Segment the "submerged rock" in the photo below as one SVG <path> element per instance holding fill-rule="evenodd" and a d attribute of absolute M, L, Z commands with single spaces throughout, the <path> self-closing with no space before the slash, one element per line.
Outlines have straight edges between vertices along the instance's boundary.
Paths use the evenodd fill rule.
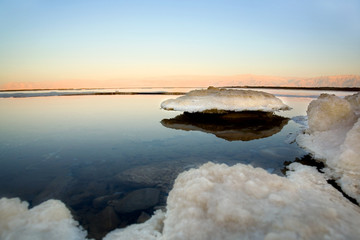
<path fill-rule="evenodd" d="M 128 194 L 123 198 L 119 200 L 113 200 L 109 202 L 109 205 L 113 206 L 117 212 L 122 213 L 128 213 L 140 210 L 144 210 L 154 206 L 159 202 L 160 190 L 155 188 L 145 188 L 137 190 L 136 190 Z"/>
<path fill-rule="evenodd" d="M 53 180 L 49 182 L 46 186 L 32 201 L 33 204 L 36 205 L 41 203 L 50 199 L 61 199 L 65 198 L 66 194 L 66 193 L 69 189 L 71 185 L 74 181 L 74 178 L 70 176 L 58 176 L 53 179 Z"/>
<path fill-rule="evenodd" d="M 91 220 L 89 226 L 88 225 L 89 234 L 91 238 L 102 239 L 106 233 L 115 229 L 119 226 L 120 222 L 120 220 L 117 214 L 112 206 L 108 206 L 98 213 L 94 215 L 91 215 Z"/>
<path fill-rule="evenodd" d="M 102 196 L 98 197 L 93 200 L 92 205 L 95 208 L 99 208 L 97 209 L 105 208 L 108 204 L 109 201 L 114 200 L 120 198 L 125 194 L 123 193 L 114 193 L 116 194 Z"/>
<path fill-rule="evenodd" d="M 163 191 L 168 192 L 172 188 L 173 182 L 179 173 L 185 169 L 181 166 L 182 165 L 178 166 L 174 164 L 161 163 L 156 164 L 149 165 L 140 166 L 126 170 L 120 173 L 116 176 L 115 181 L 121 184 L 130 186 L 135 187 L 155 187 Z"/>
<path fill-rule="evenodd" d="M 137 223 L 143 223 L 150 219 L 151 217 L 148 213 L 144 212 L 141 212 L 141 213 L 137 220 Z"/>

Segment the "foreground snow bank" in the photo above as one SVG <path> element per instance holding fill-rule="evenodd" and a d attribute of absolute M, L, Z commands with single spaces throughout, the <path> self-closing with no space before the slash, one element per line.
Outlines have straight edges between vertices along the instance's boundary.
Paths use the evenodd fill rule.
<path fill-rule="evenodd" d="M 145 223 L 130 226 L 124 229 L 118 229 L 109 233 L 103 240 L 132 240 L 143 239 L 147 240 L 184 239 L 207 240 L 230 239 L 358 239 L 360 232 L 358 225 L 360 221 L 360 208 L 350 202 L 334 189 L 316 169 L 296 163 L 291 164 L 286 178 L 271 174 L 263 169 L 241 164 L 230 167 L 224 164 L 207 163 L 197 169 L 192 169 L 179 175 L 168 197 L 166 214 L 159 209 L 152 218 Z M 60 201 L 51 200 L 29 210 L 27 204 L 17 199 L 8 199 L 2 198 L 0 202 L 0 239 L 63 239 L 70 240 L 85 239 L 85 234 L 71 217 L 70 213 Z"/>
<path fill-rule="evenodd" d="M 219 239 L 357 239 L 360 233 L 358 226 L 360 219 L 360 209 L 344 198 L 340 193 L 327 183 L 323 176 L 316 169 L 296 163 L 290 165 L 291 170 L 286 178 L 271 174 L 262 169 L 240 164 L 230 167 L 226 165 L 208 163 L 197 169 L 192 169 L 179 175 L 172 190 L 169 195 L 165 219 L 160 211 L 151 219 L 154 223 L 151 228 L 148 223 L 112 232 L 104 239 L 109 240 L 134 239 Z M 164 220 L 162 233 L 155 229 L 159 229 L 159 221 L 162 217 Z M 152 234 L 149 238 L 149 229 Z"/>
<path fill-rule="evenodd" d="M 360 93 L 345 97 L 345 100 L 334 95 L 322 94 L 318 99 L 313 101 L 309 104 L 307 112 L 308 116 L 308 123 L 309 127 L 305 133 L 298 136 L 297 139 L 298 144 L 306 149 L 313 154 L 316 159 L 325 163 L 326 167 L 325 172 L 330 178 L 335 179 L 344 192 L 355 199 L 360 203 L 360 121 L 359 117 L 360 113 Z"/>
<path fill-rule="evenodd" d="M 227 111 L 234 111 L 238 112 L 243 111 L 259 111 L 272 112 L 282 110 L 287 110 L 291 109 L 278 98 L 271 94 L 259 91 L 245 90 L 219 89 L 218 88 L 210 87 L 205 90 L 195 90 L 191 91 L 185 95 L 174 99 L 169 99 L 161 103 L 161 108 L 168 110 L 172 110 L 190 112 L 202 112 L 215 113 Z"/>
<path fill-rule="evenodd" d="M 81 229 L 76 221 L 72 217 L 70 212 L 62 202 L 57 200 L 49 200 L 29 210 L 27 202 L 22 202 L 17 198 L 10 199 L 4 198 L 0 198 L 0 239 L 7 240 L 47 240 L 51 239 L 56 240 L 76 240 L 85 239 L 87 233 Z"/>

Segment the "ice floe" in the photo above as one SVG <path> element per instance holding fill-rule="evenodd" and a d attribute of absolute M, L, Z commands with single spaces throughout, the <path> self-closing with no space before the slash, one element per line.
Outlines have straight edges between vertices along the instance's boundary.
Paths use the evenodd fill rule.
<path fill-rule="evenodd" d="M 209 87 L 208 89 L 200 90 L 194 90 L 189 92 L 185 95 L 174 99 L 168 99 L 161 103 L 161 108 L 167 110 L 171 110 L 189 112 L 199 112 L 216 113 L 230 111 L 234 111 L 238 112 L 243 111 L 257 111 L 272 112 L 282 110 L 288 110 L 291 108 L 283 103 L 280 99 L 269 93 L 259 91 L 247 90 L 223 89 Z"/>
<path fill-rule="evenodd" d="M 309 104 L 307 112 L 308 118 L 308 124 L 309 128 L 302 134 L 297 137 L 298 144 L 310 152 L 318 161 L 322 161 L 327 166 L 324 170 L 328 177 L 334 179 L 344 192 L 356 200 L 360 203 L 360 111 L 360 92 L 353 95 L 341 98 L 334 95 L 322 94 L 318 99 L 313 101 Z"/>
<path fill-rule="evenodd" d="M 273 135 L 281 131 L 281 130 L 287 123 L 289 119 L 266 112 L 257 112 L 246 112 L 218 114 L 192 113 L 186 113 L 186 112 L 171 119 L 163 119 L 161 122 L 163 126 L 174 129 L 189 131 L 200 131 L 213 134 L 218 137 L 230 141 L 248 141 L 256 139 L 265 138 Z"/>

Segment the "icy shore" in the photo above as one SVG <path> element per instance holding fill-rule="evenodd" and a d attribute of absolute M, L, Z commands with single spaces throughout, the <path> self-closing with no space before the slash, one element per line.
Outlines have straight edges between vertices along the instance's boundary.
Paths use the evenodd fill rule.
<path fill-rule="evenodd" d="M 297 137 L 297 143 L 311 153 L 319 161 L 323 162 L 326 167 L 324 171 L 329 179 L 334 179 L 345 193 L 355 199 L 360 203 L 360 113 L 360 92 L 353 95 L 341 98 L 334 95 L 322 94 L 318 99 L 313 101 L 309 104 L 307 112 L 309 128 L 302 134 Z"/>

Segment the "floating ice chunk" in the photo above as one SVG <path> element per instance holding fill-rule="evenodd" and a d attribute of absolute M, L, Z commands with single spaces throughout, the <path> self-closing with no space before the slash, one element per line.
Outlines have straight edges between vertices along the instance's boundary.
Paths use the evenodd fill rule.
<path fill-rule="evenodd" d="M 360 120 L 357 112 L 360 107 L 360 92 L 344 99 L 331 95 L 324 94 L 310 103 L 307 111 L 309 128 L 304 134 L 300 134 L 297 138 L 298 144 L 313 154 L 315 158 L 325 163 L 326 167 L 325 172 L 331 178 L 335 179 L 344 192 L 355 199 L 360 203 Z"/>
<path fill-rule="evenodd" d="M 13 240 L 47 240 L 51 239 L 62 240 L 78 240 L 86 238 L 86 232 L 81 229 L 76 221 L 72 217 L 70 212 L 61 201 L 55 200 L 49 200 L 33 208 L 28 209 L 28 202 L 22 202 L 17 198 L 8 199 L 6 198 L 0 198 L 0 239 Z"/>
<path fill-rule="evenodd" d="M 195 90 L 191 91 L 185 95 L 174 99 L 169 99 L 161 103 L 161 108 L 168 110 L 172 110 L 190 112 L 199 112 L 216 113 L 230 111 L 234 111 L 238 112 L 243 111 L 259 111 L 272 112 L 282 110 L 288 110 L 291 108 L 285 104 L 278 98 L 271 94 L 259 91 L 247 90 L 219 89 L 218 88 L 210 87 L 205 90 Z"/>
<path fill-rule="evenodd" d="M 158 213 L 148 222 L 112 232 L 104 240 L 137 239 L 172 239 L 176 240 L 189 239 L 205 240 L 218 239 L 351 239 L 357 239 L 360 233 L 358 225 L 360 218 L 360 208 L 352 204 L 335 189 L 327 183 L 323 176 L 316 169 L 296 163 L 290 164 L 287 178 L 268 173 L 263 169 L 240 164 L 230 167 L 224 164 L 207 163 L 198 169 L 192 169 L 179 175 L 168 198 L 166 214 Z M 163 220 L 163 231 L 159 228 Z"/>

